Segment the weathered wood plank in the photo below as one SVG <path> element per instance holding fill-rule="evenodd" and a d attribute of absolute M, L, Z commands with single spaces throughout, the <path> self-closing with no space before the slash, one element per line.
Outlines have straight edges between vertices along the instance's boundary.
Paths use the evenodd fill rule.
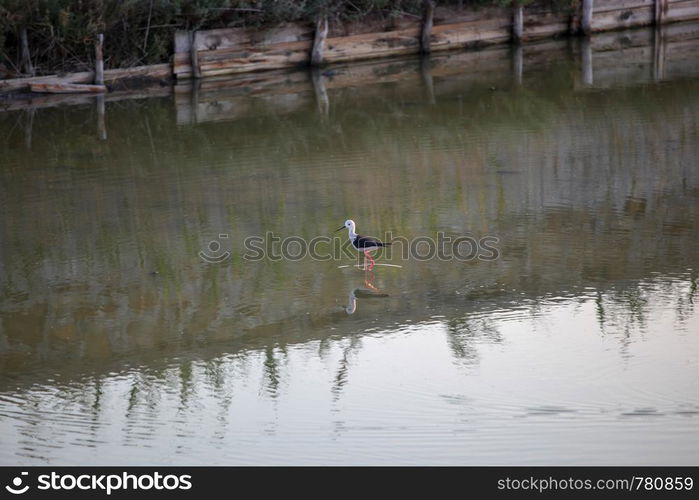
<path fill-rule="evenodd" d="M 6 92 L 24 89 L 28 90 L 31 83 L 45 83 L 59 81 L 70 83 L 87 83 L 92 81 L 94 76 L 94 72 L 82 72 L 78 73 L 75 73 L 59 78 L 58 75 L 50 75 L 41 77 L 12 79 L 0 80 L 0 92 Z"/>
<path fill-rule="evenodd" d="M 627 8 L 622 9 L 616 8 L 610 8 L 615 4 L 608 4 L 608 8 L 598 10 L 596 3 L 592 23 L 592 31 L 596 32 L 655 24 L 656 8 L 655 0 L 637 5 L 631 5 Z M 699 19 L 699 0 L 673 0 L 666 4 L 668 10 L 663 14 L 662 22 L 668 22 L 689 21 Z"/>
<path fill-rule="evenodd" d="M 699 0 L 691 0 L 687 1 L 677 2 L 671 4 L 664 18 L 664 22 L 686 21 L 699 19 Z"/>
<path fill-rule="evenodd" d="M 309 53 L 311 46 L 311 41 L 276 44 L 269 48 L 252 49 L 243 51 L 208 51 L 200 53 L 201 57 L 200 64 L 202 76 L 210 76 L 268 69 L 276 69 L 307 64 L 309 59 Z"/>
<path fill-rule="evenodd" d="M 594 5 L 594 13 L 618 10 L 627 10 L 642 7 L 651 7 L 655 5 L 655 0 L 595 0 Z M 682 3 L 687 0 L 666 0 L 668 4 Z"/>
<path fill-rule="evenodd" d="M 684 62 L 688 64 L 699 64 L 699 60 L 695 57 L 698 52 L 699 54 L 699 39 L 695 39 L 691 40 L 686 40 L 670 42 L 666 42 L 666 60 L 671 61 Z"/>
<path fill-rule="evenodd" d="M 654 18 L 654 7 L 650 5 L 646 7 L 623 11 L 619 10 L 597 13 L 593 16 L 591 28 L 592 32 L 596 32 L 641 26 L 652 25 Z"/>
<path fill-rule="evenodd" d="M 260 46 L 267 46 L 279 43 L 313 40 L 314 27 L 310 25 L 290 23 L 285 23 L 270 29 L 262 30 L 251 28 L 226 28 L 200 31 L 196 43 L 196 47 L 198 51 L 210 50 L 231 49 L 245 45 Z M 186 31 L 178 30 L 175 34 L 175 53 L 189 53 L 191 49 L 191 43 Z"/>
<path fill-rule="evenodd" d="M 595 0 L 594 5 L 594 14 L 598 14 L 604 12 L 622 10 L 622 11 L 646 7 L 652 7 L 656 0 Z"/>
<path fill-rule="evenodd" d="M 540 39 L 568 33 L 570 26 L 570 14 L 563 12 L 533 13 L 529 13 L 525 9 L 523 22 L 524 24 L 524 31 L 523 40 L 528 42 Z"/>
<path fill-rule="evenodd" d="M 50 75 L 40 77 L 0 80 L 0 92 L 7 92 L 28 89 L 31 83 L 47 83 L 51 82 L 74 83 L 91 83 L 94 79 L 94 71 L 68 74 L 64 76 Z M 169 78 L 173 72 L 170 64 L 157 64 L 159 65 L 143 66 L 129 68 L 104 70 L 104 78 L 106 82 L 112 82 L 123 79 L 134 78 Z"/>
<path fill-rule="evenodd" d="M 699 38 L 699 20 L 695 20 L 690 22 L 675 23 L 663 26 L 663 31 L 668 41 L 692 38 Z"/>
<path fill-rule="evenodd" d="M 130 68 L 111 69 L 105 70 L 105 81 L 112 82 L 122 79 L 137 78 L 167 78 L 172 76 L 172 67 L 170 63 L 161 64 L 142 66 L 138 66 Z"/>
<path fill-rule="evenodd" d="M 328 40 L 326 58 L 328 62 L 346 61 L 375 58 L 397 55 L 416 54 L 419 50 L 420 27 L 416 25 L 414 28 L 394 32 L 365 34 L 339 38 L 332 38 Z"/>

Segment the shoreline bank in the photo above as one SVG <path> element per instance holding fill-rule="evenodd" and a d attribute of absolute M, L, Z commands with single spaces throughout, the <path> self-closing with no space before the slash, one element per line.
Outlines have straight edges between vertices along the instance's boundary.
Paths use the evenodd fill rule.
<path fill-rule="evenodd" d="M 451 51 L 465 51 L 503 44 L 525 45 L 529 42 L 549 38 L 557 38 L 652 25 L 656 26 L 699 19 L 699 0 L 595 0 L 582 2 L 579 9 L 557 10 L 550 7 L 517 5 L 513 7 L 461 8 L 450 6 L 438 6 L 431 11 L 426 10 L 423 19 L 407 14 L 364 26 L 334 25 L 325 19 L 315 25 L 299 23 L 288 23 L 263 30 L 247 28 L 230 28 L 201 31 L 175 31 L 171 63 L 104 71 L 104 81 L 116 87 L 143 87 L 151 83 L 166 85 L 176 81 L 313 65 L 321 66 L 334 63 Z M 0 80 L 0 93 L 27 91 L 31 83 L 90 83 L 96 78 L 93 70 L 71 74 Z"/>

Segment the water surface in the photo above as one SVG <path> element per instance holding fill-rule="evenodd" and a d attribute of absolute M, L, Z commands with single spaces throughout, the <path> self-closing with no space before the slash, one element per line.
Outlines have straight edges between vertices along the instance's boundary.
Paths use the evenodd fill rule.
<path fill-rule="evenodd" d="M 325 95 L 307 72 L 287 76 L 303 84 L 260 95 L 249 89 L 197 95 L 107 102 L 105 141 L 98 137 L 94 105 L 60 106 L 0 115 L 0 464 L 698 464 L 699 439 L 699 314 L 696 309 L 699 255 L 699 72 L 654 79 L 653 67 L 632 73 L 596 71 L 596 80 L 581 82 L 580 51 L 563 44 L 554 57 L 528 65 L 537 48 L 524 48 L 525 73 L 512 78 L 510 49 L 479 53 L 480 74 L 437 60 L 432 70 L 416 59 L 370 65 L 375 81 L 334 88 L 332 75 L 325 77 Z M 496 236 L 497 260 L 402 260 L 397 251 L 371 272 L 352 267 L 354 259 L 245 260 L 243 240 L 250 235 L 311 238 L 331 234 L 348 217 L 357 221 L 359 233 L 413 237 L 444 235 Z M 215 239 L 231 254 L 220 263 L 207 263 L 198 255 Z"/>

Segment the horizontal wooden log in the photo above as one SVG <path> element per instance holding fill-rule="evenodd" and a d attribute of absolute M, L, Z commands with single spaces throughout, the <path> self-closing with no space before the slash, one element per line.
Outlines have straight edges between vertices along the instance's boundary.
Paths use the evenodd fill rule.
<path fill-rule="evenodd" d="M 565 21 L 561 22 L 542 25 L 535 25 L 527 26 L 526 21 L 525 22 L 523 40 L 528 42 L 541 39 L 553 37 L 568 33 L 569 29 L 569 23 Z"/>
<path fill-rule="evenodd" d="M 625 11 L 634 9 L 647 7 L 650 8 L 654 6 L 656 0 L 595 0 L 594 5 L 594 15 L 612 11 Z"/>
<path fill-rule="evenodd" d="M 595 13 L 617 10 L 626 10 L 635 8 L 648 6 L 649 7 L 654 6 L 656 0 L 595 0 L 594 5 L 594 9 Z M 668 4 L 682 3 L 687 0 L 667 0 Z"/>
<path fill-rule="evenodd" d="M 537 27 L 544 28 L 561 24 L 568 24 L 570 21 L 570 14 L 557 12 L 539 13 L 535 14 L 530 12 L 525 7 L 524 12 L 524 25 L 525 37 L 527 32 L 527 31 Z"/>
<path fill-rule="evenodd" d="M 665 55 L 666 61 L 675 61 L 680 63 L 684 62 L 689 66 L 699 64 L 699 59 L 696 58 L 696 54 L 699 53 L 699 39 L 688 40 L 666 43 L 666 48 Z"/>
<path fill-rule="evenodd" d="M 619 3 L 606 3 L 605 8 L 599 7 L 596 2 L 592 22 L 592 31 L 596 32 L 650 25 L 655 23 L 655 4 L 654 0 L 646 2 L 645 0 L 628 0 L 621 5 L 627 4 L 628 8 L 619 8 Z M 699 19 L 699 0 L 675 0 L 670 2 L 668 11 L 663 22 L 689 21 Z"/>
<path fill-rule="evenodd" d="M 699 19 L 699 0 L 690 0 L 688 1 L 678 2 L 670 4 L 667 12 L 664 18 L 664 22 L 669 22 L 686 21 Z"/>
<path fill-rule="evenodd" d="M 414 28 L 386 33 L 372 33 L 339 38 L 332 38 L 327 40 L 326 51 L 326 62 L 346 61 L 412 54 L 418 53 L 420 48 L 420 28 L 417 24 Z"/>
<path fill-rule="evenodd" d="M 28 90 L 31 83 L 48 83 L 52 82 L 69 83 L 89 83 L 93 81 L 94 77 L 94 71 L 73 73 L 59 77 L 58 75 L 51 75 L 39 77 L 14 79 L 0 80 L 0 92 L 5 92 L 23 90 Z M 124 79 L 137 78 L 169 78 L 172 74 L 172 68 L 171 64 L 156 64 L 158 65 L 142 66 L 129 68 L 104 70 L 104 76 L 105 82 L 113 82 Z"/>
<path fill-rule="evenodd" d="M 647 6 L 649 7 L 638 8 L 624 11 L 620 10 L 610 11 L 600 13 L 594 12 L 592 20 L 591 31 L 596 32 L 627 28 L 650 25 L 654 23 L 654 6 Z"/>
<path fill-rule="evenodd" d="M 123 79 L 144 78 L 150 78 L 157 79 L 168 78 L 172 76 L 172 65 L 167 63 L 153 65 L 139 66 L 130 68 L 114 69 L 105 70 L 104 78 L 106 82 L 112 82 Z"/>
<path fill-rule="evenodd" d="M 242 46 L 255 46 L 262 47 L 282 43 L 313 40 L 314 26 L 307 24 L 286 23 L 273 28 L 262 30 L 254 28 L 229 28 L 199 31 L 196 43 L 197 51 L 228 49 L 236 48 Z M 178 30 L 175 34 L 175 53 L 189 53 L 191 49 L 191 42 L 187 31 Z"/>
<path fill-rule="evenodd" d="M 699 20 L 695 20 L 689 22 L 675 23 L 663 26 L 663 35 L 669 40 L 682 40 L 692 38 L 699 38 Z"/>
<path fill-rule="evenodd" d="M 524 40 L 528 41 L 565 34 L 569 32 L 571 20 L 569 13 L 554 13 L 538 14 L 534 15 L 530 13 L 525 9 L 524 22 Z"/>
<path fill-rule="evenodd" d="M 94 72 L 81 72 L 67 75 L 63 77 L 59 77 L 56 75 L 51 75 L 40 77 L 12 79 L 0 80 L 0 92 L 14 91 L 19 90 L 28 90 L 31 83 L 49 83 L 59 81 L 67 83 L 87 83 L 92 81 L 94 77 Z"/>
<path fill-rule="evenodd" d="M 263 48 L 246 50 L 208 51 L 201 52 L 200 63 L 202 76 L 210 76 L 227 73 L 237 73 L 255 71 L 262 69 L 275 69 L 301 65 L 308 62 L 312 41 L 307 41 L 277 44 L 267 49 Z"/>
<path fill-rule="evenodd" d="M 511 17 L 506 17 L 447 25 L 434 26 L 432 32 L 432 50 L 436 51 L 477 47 L 509 41 L 511 37 Z"/>

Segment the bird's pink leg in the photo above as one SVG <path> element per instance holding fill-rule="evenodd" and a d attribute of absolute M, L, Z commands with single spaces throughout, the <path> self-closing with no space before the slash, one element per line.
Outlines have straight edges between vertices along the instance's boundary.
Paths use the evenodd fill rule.
<path fill-rule="evenodd" d="M 370 263 L 370 265 L 368 269 L 370 271 L 372 270 L 375 264 L 375 262 L 369 253 L 369 251 L 365 251 L 364 253 L 367 258 L 369 259 Z"/>

